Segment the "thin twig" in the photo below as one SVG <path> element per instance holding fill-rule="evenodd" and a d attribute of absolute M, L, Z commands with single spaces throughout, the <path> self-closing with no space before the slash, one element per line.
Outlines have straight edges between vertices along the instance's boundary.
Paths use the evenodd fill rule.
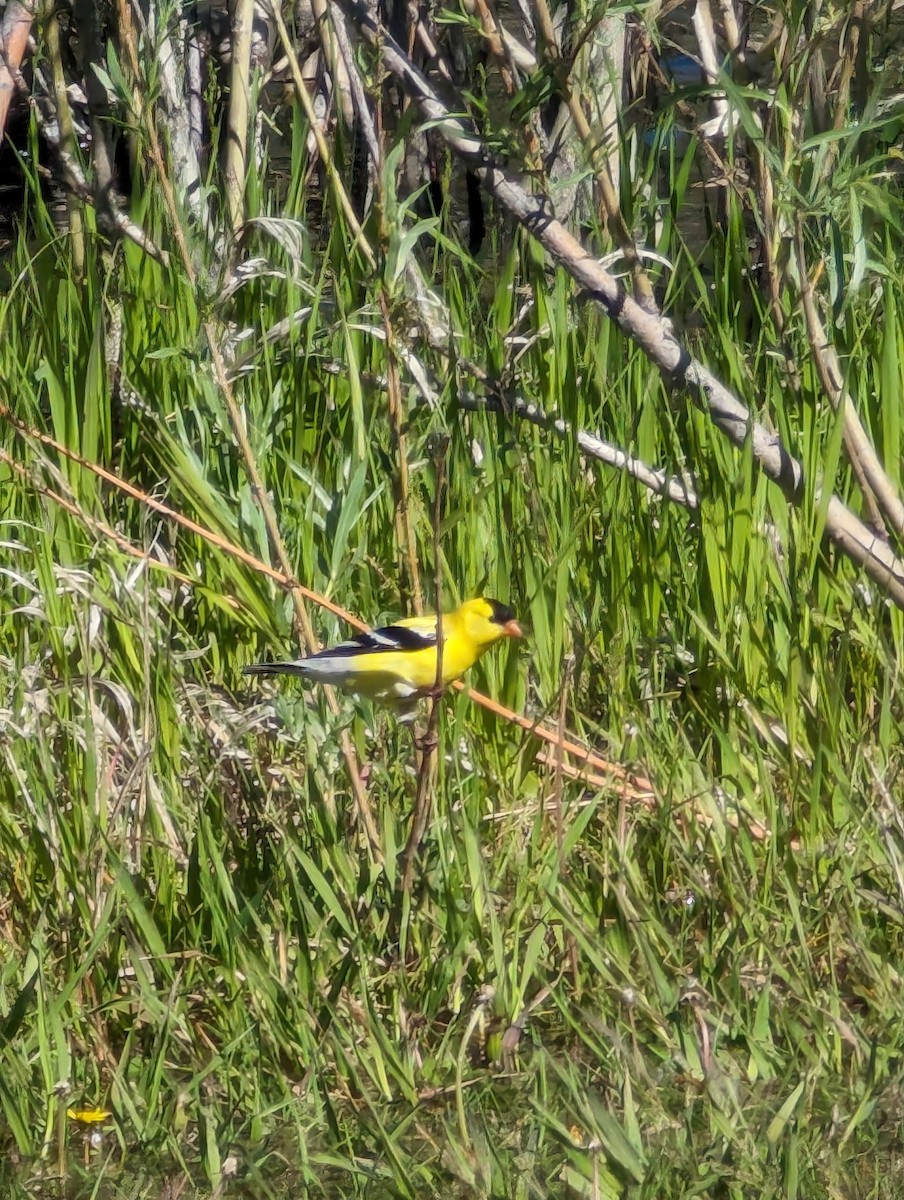
<path fill-rule="evenodd" d="M 556 732 L 523 715 L 515 713 L 491 698 L 477 692 L 459 681 L 452 685 L 459 690 L 464 690 L 469 699 L 511 723 L 516 724 L 528 733 L 553 746 L 561 745 L 564 752 L 574 757 L 579 763 L 603 773 L 609 777 L 608 783 L 615 778 L 636 789 L 653 794 L 653 784 L 645 777 L 635 775 L 618 765 L 600 757 L 590 750 L 568 739 L 560 739 Z M 550 761 L 537 754 L 538 761 Z"/>
<path fill-rule="evenodd" d="M 112 542 L 124 553 L 145 562 L 148 566 L 164 572 L 167 576 L 191 587 L 196 581 L 170 564 L 153 557 L 148 551 L 135 546 L 109 524 L 89 514 L 75 502 L 37 480 L 22 463 L 18 462 L 6 451 L 0 448 L 0 461 L 25 480 L 33 490 L 75 517 L 96 536 Z M 223 597 L 224 603 L 235 610 L 239 605 L 230 597 Z"/>
<path fill-rule="evenodd" d="M 315 114 L 309 93 L 303 79 L 299 62 L 280 10 L 279 3 L 272 3 L 271 9 L 284 51 L 288 59 L 296 93 L 316 143 L 318 152 L 326 170 L 329 181 L 344 218 L 354 236 L 353 250 L 359 247 L 371 270 L 376 268 L 376 258 L 355 213 L 354 208 L 337 170 L 331 151 Z"/>
<path fill-rule="evenodd" d="M 31 427 L 17 417 L 5 406 L 0 403 L 0 416 L 6 420 L 21 434 L 50 448 L 147 507 L 157 512 L 283 586 L 297 588 L 303 596 L 345 620 L 350 616 L 344 609 L 289 577 L 217 533 L 203 526 L 101 466 L 88 460 L 41 431 Z M 349 623 L 364 631 L 369 627 L 352 617 Z"/>
<path fill-rule="evenodd" d="M 665 471 L 650 466 L 616 446 L 584 430 L 576 430 L 565 420 L 546 413 L 536 405 L 519 397 L 477 396 L 472 393 L 465 393 L 457 399 L 458 406 L 467 410 L 488 410 L 518 417 L 542 428 L 553 429 L 562 435 L 573 436 L 582 453 L 632 476 L 652 492 L 692 510 L 697 510 L 699 503 L 692 477 L 669 476 Z"/>
<path fill-rule="evenodd" d="M 388 408 L 391 431 L 397 457 L 396 506 L 396 540 L 404 565 L 402 576 L 407 579 L 409 597 L 415 614 L 420 615 L 423 611 L 422 592 L 420 582 L 415 535 L 410 506 L 410 493 L 407 449 L 398 371 L 394 347 L 394 338 L 385 288 L 380 291 L 380 303 L 386 346 L 386 373 Z"/>
<path fill-rule="evenodd" d="M 418 850 L 426 832 L 432 806 L 431 789 L 435 773 L 439 715 L 442 698 L 444 638 L 442 619 L 442 562 L 440 540 L 445 463 L 447 441 L 437 449 L 435 457 L 435 486 L 433 524 L 434 560 L 434 580 L 436 611 L 436 638 L 437 664 L 433 691 L 425 734 L 422 742 L 415 801 L 409 838 L 405 850 L 402 891 L 407 894 L 411 891 Z"/>
<path fill-rule="evenodd" d="M 640 788 L 628 783 L 622 783 L 613 788 L 612 777 L 589 771 L 584 767 L 578 767 L 560 758 L 560 752 L 568 744 L 563 742 L 562 746 L 556 746 L 556 753 L 548 754 L 544 751 L 538 751 L 534 758 L 536 762 L 554 769 L 560 769 L 562 774 L 568 778 L 583 783 L 588 787 L 606 791 L 619 797 L 652 809 L 656 806 L 655 793 L 649 788 Z M 545 803 L 547 808 L 554 808 L 555 798 Z M 505 816 L 510 814 L 500 814 L 500 820 Z"/>
<path fill-rule="evenodd" d="M 841 410 L 843 418 L 843 435 L 846 452 L 859 484 L 873 524 L 881 529 L 883 515 L 900 538 L 904 536 L 904 505 L 894 485 L 884 469 L 872 444 L 864 429 L 849 392 L 844 385 L 844 376 L 835 347 L 829 340 L 818 311 L 807 265 L 802 228 L 798 227 L 795 241 L 801 300 L 811 349 L 823 389 L 835 412 Z"/>

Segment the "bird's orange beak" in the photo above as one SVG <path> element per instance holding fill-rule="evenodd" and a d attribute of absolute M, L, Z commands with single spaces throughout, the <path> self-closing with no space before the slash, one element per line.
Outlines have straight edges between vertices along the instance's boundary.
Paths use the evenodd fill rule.
<path fill-rule="evenodd" d="M 503 625 L 503 630 L 506 637 L 519 638 L 524 636 L 524 631 L 518 620 L 512 619 L 507 622 Z"/>

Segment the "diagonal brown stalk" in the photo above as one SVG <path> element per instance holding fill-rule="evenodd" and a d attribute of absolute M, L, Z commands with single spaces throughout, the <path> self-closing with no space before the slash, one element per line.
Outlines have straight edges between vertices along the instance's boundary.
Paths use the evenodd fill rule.
<path fill-rule="evenodd" d="M 366 631 L 370 627 L 348 611 L 240 547 L 136 487 L 98 464 L 92 463 L 43 432 L 32 428 L 18 418 L 6 407 L 0 404 L 0 416 L 23 436 L 47 446 L 148 508 L 160 514 L 287 589 L 292 589 L 319 606 L 325 608 L 357 630 Z M 590 769 L 622 782 L 632 798 L 643 798 L 652 793 L 652 784 L 645 778 L 633 775 L 617 764 L 612 763 L 572 740 L 565 738 L 528 717 L 516 713 L 457 680 L 452 687 L 465 691 L 470 701 L 552 746 L 561 745 L 565 753 L 577 758 L 580 767 L 568 767 L 565 773 L 580 778 Z M 81 515 L 78 510 L 49 489 L 39 490 L 77 516 Z M 131 555 L 146 558 L 144 551 L 123 546 Z M 151 559 L 152 566 L 171 572 L 172 568 Z M 112 539 L 119 545 L 122 535 L 115 534 Z M 99 531 L 106 533 L 107 526 L 98 524 Z M 191 585 L 196 581 L 180 576 Z M 598 786 L 587 774 L 588 781 Z"/>
<path fill-rule="evenodd" d="M 0 461 L 27 482 L 34 492 L 43 496 L 78 520 L 97 537 L 108 540 L 124 553 L 145 562 L 151 567 L 161 571 L 167 576 L 189 587 L 195 582 L 192 578 L 169 564 L 154 558 L 146 551 L 136 546 L 106 522 L 91 515 L 72 499 L 47 486 L 34 477 L 22 463 L 18 462 L 6 451 L 0 448 Z M 237 608 L 237 604 L 229 598 L 224 598 L 227 604 Z"/>
<path fill-rule="evenodd" d="M 904 503 L 886 472 L 864 428 L 849 392 L 844 384 L 844 376 L 837 352 L 829 338 L 821 320 L 808 270 L 802 229 L 799 224 L 796 232 L 795 243 L 801 298 L 809 340 L 821 385 L 833 408 L 842 413 L 844 446 L 873 524 L 878 529 L 883 529 L 883 516 L 899 539 L 904 539 Z"/>
<path fill-rule="evenodd" d="M 209 317 L 202 323 L 211 358 L 214 378 L 225 403 L 233 433 L 239 448 L 255 501 L 260 508 L 270 541 L 285 578 L 291 581 L 291 592 L 299 639 L 304 652 L 316 649 L 317 642 L 303 599 L 303 590 L 297 585 L 273 507 L 270 501 L 248 437 L 243 416 L 234 395 L 220 347 L 219 330 Z M 144 112 L 150 153 L 162 190 L 172 230 L 187 277 L 193 285 L 197 283 L 197 275 L 182 222 L 171 177 L 164 159 L 153 110 L 149 105 Z M 340 743 L 359 819 L 365 831 L 371 852 L 377 862 L 382 860 L 381 841 L 357 761 L 357 756 L 348 731 L 342 730 Z M 127 43 L 129 64 L 135 79 L 141 78 L 133 36 Z M 329 709 L 335 715 L 340 709 L 333 689 L 326 688 L 325 695 Z M 277 10 L 276 14 L 281 36 L 288 42 L 285 26 Z"/>

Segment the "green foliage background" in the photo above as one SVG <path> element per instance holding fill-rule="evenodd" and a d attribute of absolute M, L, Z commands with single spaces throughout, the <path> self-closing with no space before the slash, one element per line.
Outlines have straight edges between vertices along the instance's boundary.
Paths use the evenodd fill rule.
<path fill-rule="evenodd" d="M 902 1113 L 901 963 L 904 833 L 900 814 L 902 617 L 823 543 L 815 480 L 857 502 L 835 415 L 820 392 L 802 319 L 788 290 L 783 341 L 802 378 L 796 395 L 751 256 L 746 195 L 728 190 L 726 220 L 689 245 L 686 226 L 699 221 L 697 141 L 677 139 L 666 107 L 650 141 L 625 128 L 623 199 L 630 221 L 673 267 L 656 275 L 662 306 L 698 352 L 803 459 L 810 491 L 796 511 L 552 268 L 525 236 L 496 219 L 476 261 L 463 252 L 450 218 L 420 220 L 384 171 L 377 272 L 367 269 L 331 201 L 304 187 L 304 123 L 296 119 L 287 202 L 270 191 L 265 168 L 248 185 L 250 211 L 304 222 L 253 230 L 249 247 L 269 264 L 223 302 L 214 259 L 195 286 L 179 266 L 160 267 L 128 242 L 109 252 L 91 227 L 82 275 L 33 178 L 0 305 L 0 396 L 15 417 L 267 562 L 269 541 L 210 364 L 202 322 L 251 333 L 235 392 L 298 579 L 373 624 L 402 609 L 395 517 L 398 456 L 388 415 L 383 307 L 440 396 L 431 407 L 400 359 L 412 516 L 422 580 L 433 580 L 434 439 L 449 437 L 440 542 L 445 605 L 480 591 L 510 601 L 531 629 L 526 645 L 487 657 L 471 682 L 520 711 L 565 722 L 600 753 L 641 770 L 656 786 L 649 808 L 538 766 L 533 739 L 454 696 L 443 706 L 436 804 L 413 897 L 400 904 L 397 867 L 414 791 L 411 737 L 390 716 L 349 699 L 335 718 L 319 694 L 289 683 L 249 689 L 241 666 L 292 649 L 291 604 L 272 581 L 4 421 L 0 432 L 0 1086 L 7 1195 L 44 1190 L 61 1173 L 67 1195 L 150 1196 L 185 1172 L 199 1192 L 243 1196 L 896 1196 Z M 828 143 L 780 125 L 766 151 L 782 169 L 781 205 L 806 215 L 808 248 L 835 288 L 832 330 L 862 416 L 893 479 L 899 480 L 904 295 L 900 190 L 883 143 L 842 136 L 831 189 L 815 168 Z M 469 360 L 530 402 L 672 471 L 693 470 L 702 504 L 690 513 L 580 454 L 573 438 L 458 404 L 474 387 Z M 416 337 L 403 265 L 416 254 L 457 334 L 453 360 Z M 385 867 L 372 862 L 355 821 L 337 736 L 350 728 L 384 840 Z M 86 1151 L 66 1107 L 86 1102 L 112 1111 L 100 1149 Z M 132 201 L 143 227 L 166 244 L 166 214 L 153 180 Z M 329 612 L 311 610 L 324 642 L 347 632 Z M 271 343 L 262 334 L 301 309 L 288 338 Z M 550 808 L 561 786 L 562 843 Z"/>

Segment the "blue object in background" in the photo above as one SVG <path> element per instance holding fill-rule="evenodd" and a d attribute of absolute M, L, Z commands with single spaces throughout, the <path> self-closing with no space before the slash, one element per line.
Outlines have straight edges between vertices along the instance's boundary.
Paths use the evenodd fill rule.
<path fill-rule="evenodd" d="M 681 128 L 673 127 L 662 141 L 661 149 L 664 150 L 673 145 L 680 149 L 686 147 L 691 137 L 690 132 Z M 645 131 L 643 135 L 643 145 L 650 147 L 654 145 L 659 135 L 655 127 Z"/>
<path fill-rule="evenodd" d="M 660 64 L 679 86 L 689 86 L 706 83 L 705 78 L 701 65 L 688 55 L 680 52 L 670 52 L 660 57 Z"/>
<path fill-rule="evenodd" d="M 698 85 L 705 85 L 707 82 L 701 65 L 691 55 L 678 51 L 669 51 L 660 56 L 660 64 L 678 86 L 684 87 Z M 727 59 L 720 64 L 721 68 L 726 74 L 731 75 L 731 62 Z"/>

